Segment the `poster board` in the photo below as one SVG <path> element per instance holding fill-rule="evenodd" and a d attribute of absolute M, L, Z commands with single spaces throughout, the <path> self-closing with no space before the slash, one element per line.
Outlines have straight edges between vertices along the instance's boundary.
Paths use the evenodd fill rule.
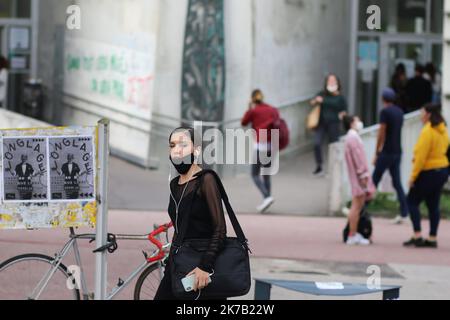
<path fill-rule="evenodd" d="M 1 147 L 0 164 L 0 229 L 32 229 L 82 227 L 95 227 L 97 211 L 96 193 L 98 180 L 96 175 L 98 142 L 97 127 L 56 127 L 52 128 L 16 129 L 0 130 L 0 143 Z"/>

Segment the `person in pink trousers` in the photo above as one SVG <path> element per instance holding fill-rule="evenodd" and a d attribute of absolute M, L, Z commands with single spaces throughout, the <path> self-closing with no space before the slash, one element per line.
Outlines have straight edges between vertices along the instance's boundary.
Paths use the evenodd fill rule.
<path fill-rule="evenodd" d="M 369 245 L 370 241 L 357 232 L 360 215 L 367 201 L 372 200 L 376 192 L 375 186 L 372 180 L 366 155 L 363 143 L 359 133 L 363 128 L 363 124 L 357 116 L 345 116 L 343 120 L 344 126 L 347 133 L 345 137 L 345 160 L 347 165 L 349 181 L 351 186 L 352 194 L 352 205 L 348 216 L 350 228 L 347 245 Z"/>

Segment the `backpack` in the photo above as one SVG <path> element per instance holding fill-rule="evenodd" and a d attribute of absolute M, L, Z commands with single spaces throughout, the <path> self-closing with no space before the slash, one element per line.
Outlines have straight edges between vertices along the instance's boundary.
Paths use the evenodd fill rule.
<path fill-rule="evenodd" d="M 281 151 L 287 148 L 290 142 L 290 131 L 288 126 L 285 120 L 278 115 L 278 112 L 276 118 L 272 119 L 265 123 L 264 128 L 267 128 L 267 130 L 279 130 L 279 151 Z M 276 112 L 277 108 L 272 107 Z"/>
<path fill-rule="evenodd" d="M 369 213 L 364 209 L 360 212 L 360 217 L 358 225 L 358 233 L 359 233 L 366 239 L 370 240 L 373 230 L 371 217 Z M 346 243 L 348 238 L 350 227 L 348 222 L 343 232 L 343 239 L 344 243 Z"/>
<path fill-rule="evenodd" d="M 279 130 L 279 150 L 281 151 L 287 148 L 290 142 L 290 131 L 286 122 L 284 119 L 278 116 L 272 123 L 272 129 Z"/>

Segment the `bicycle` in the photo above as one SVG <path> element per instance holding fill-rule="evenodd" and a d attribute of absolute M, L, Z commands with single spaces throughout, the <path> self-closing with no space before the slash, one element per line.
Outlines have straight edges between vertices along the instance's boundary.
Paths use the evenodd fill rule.
<path fill-rule="evenodd" d="M 70 239 L 54 257 L 36 253 L 18 255 L 0 264 L 0 297 L 17 300 L 21 299 L 36 300 L 41 299 L 45 300 L 62 299 L 87 300 L 94 299 L 94 294 L 88 292 L 86 280 L 82 267 L 81 258 L 78 245 L 78 239 L 95 241 L 95 234 L 76 234 L 74 228 L 70 228 Z M 134 300 L 153 300 L 155 294 L 163 275 L 171 245 L 169 241 L 169 229 L 173 227 L 172 223 L 157 226 L 150 234 L 142 235 L 120 235 L 108 234 L 108 240 L 107 244 L 93 251 L 94 253 L 107 251 L 111 254 L 118 250 L 117 240 L 130 240 L 134 241 L 148 240 L 158 248 L 150 254 L 143 251 L 145 262 L 136 268 L 125 280 L 119 279 L 118 283 L 107 296 L 106 300 L 111 300 L 132 282 L 139 275 L 134 290 Z M 72 247 L 78 269 L 71 270 L 62 263 Z M 161 242 L 160 236 L 163 232 L 166 237 L 165 245 Z M 69 288 L 62 291 L 61 288 Z"/>

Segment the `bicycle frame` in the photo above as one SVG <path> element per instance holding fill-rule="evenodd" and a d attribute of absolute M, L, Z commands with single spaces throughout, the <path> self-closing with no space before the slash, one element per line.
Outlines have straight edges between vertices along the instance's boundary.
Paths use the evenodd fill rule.
<path fill-rule="evenodd" d="M 131 240 L 136 241 L 149 240 L 159 248 L 148 257 L 144 251 L 145 261 L 130 274 L 126 280 L 119 279 L 119 283 L 113 288 L 111 292 L 106 298 L 106 300 L 111 300 L 133 281 L 139 275 L 148 267 L 158 262 L 161 278 L 163 275 L 163 262 L 168 255 L 171 245 L 168 240 L 168 229 L 172 225 L 165 225 L 159 227 L 155 226 L 155 231 L 148 235 L 137 236 L 131 235 L 116 235 L 116 239 L 121 240 Z M 29 299 L 34 300 L 38 299 L 44 290 L 64 259 L 73 247 L 76 263 L 80 271 L 80 283 L 82 294 L 82 300 L 88 300 L 94 297 L 88 293 L 87 282 L 83 271 L 80 253 L 77 240 L 84 239 L 92 241 L 96 238 L 96 234 L 85 234 L 77 235 L 72 227 L 70 230 L 70 240 L 64 246 L 62 250 L 55 255 L 55 259 L 50 269 L 39 282 L 30 295 Z M 166 232 L 167 244 L 162 245 L 159 239 L 159 235 Z M 73 279 L 73 275 L 69 273 L 69 276 Z M 155 239 L 157 236 L 158 240 Z"/>

